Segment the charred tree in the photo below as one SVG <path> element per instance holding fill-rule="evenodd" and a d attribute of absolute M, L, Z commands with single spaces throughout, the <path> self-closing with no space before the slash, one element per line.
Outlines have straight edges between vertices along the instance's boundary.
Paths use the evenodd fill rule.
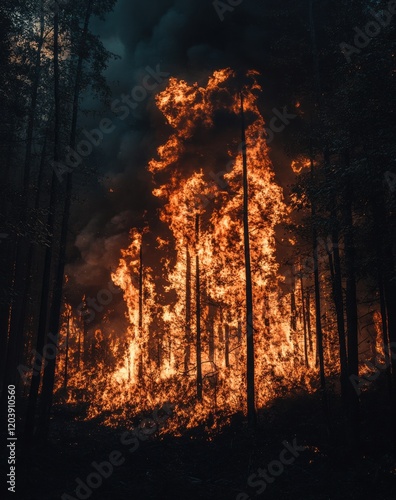
<path fill-rule="evenodd" d="M 374 224 L 378 231 L 376 235 L 377 243 L 376 249 L 378 262 L 377 264 L 379 275 L 379 287 L 382 288 L 381 310 L 385 356 L 386 360 L 391 366 L 390 374 L 388 373 L 388 381 L 390 381 L 391 409 L 390 414 L 392 425 L 392 438 L 394 451 L 396 448 L 396 430 L 394 424 L 396 420 L 396 357 L 393 350 L 396 343 L 396 278 L 395 261 L 392 238 L 394 231 L 388 214 L 383 196 L 379 196 L 379 200 L 376 196 L 372 201 L 372 208 L 374 220 Z"/>
<path fill-rule="evenodd" d="M 185 318 L 185 341 L 186 345 L 185 349 L 184 368 L 185 373 L 187 373 L 189 368 L 191 351 L 191 258 L 188 246 L 186 248 L 186 279 Z"/>
<path fill-rule="evenodd" d="M 313 340 L 312 336 L 311 319 L 311 297 L 310 290 L 308 287 L 306 290 L 306 312 L 307 330 L 308 338 L 309 352 L 313 354 Z"/>
<path fill-rule="evenodd" d="M 214 321 L 214 306 L 212 306 L 209 302 L 208 309 L 208 320 L 207 324 L 208 326 L 208 340 L 209 356 L 209 360 L 214 363 L 215 351 L 215 342 Z"/>
<path fill-rule="evenodd" d="M 143 380 L 143 347 L 144 349 L 143 340 L 144 339 L 143 332 L 143 284 L 144 277 L 143 248 L 143 234 L 142 236 L 139 253 L 139 301 L 138 322 L 139 340 L 140 348 L 139 361 L 138 372 L 138 376 L 139 380 Z"/>
<path fill-rule="evenodd" d="M 196 262 L 195 271 L 196 277 L 195 281 L 196 295 L 196 362 L 197 366 L 196 385 L 196 392 L 197 398 L 200 402 L 202 399 L 202 372 L 201 349 L 201 295 L 200 272 L 199 247 L 200 217 L 197 213 L 195 223 L 196 245 Z"/>
<path fill-rule="evenodd" d="M 69 348 L 70 328 L 70 321 L 71 317 L 69 312 L 67 318 L 66 338 L 65 349 L 65 357 L 64 378 L 64 389 L 65 395 L 67 394 L 68 378 L 68 374 L 69 354 Z"/>
<path fill-rule="evenodd" d="M 243 169 L 243 220 L 244 242 L 245 273 L 246 283 L 245 289 L 246 297 L 246 325 L 247 347 L 247 364 L 246 368 L 247 378 L 247 401 L 248 423 L 250 428 L 255 428 L 256 424 L 255 389 L 255 368 L 254 345 L 253 305 L 252 275 L 251 270 L 250 240 L 249 231 L 249 189 L 248 176 L 247 155 L 246 138 L 243 91 L 240 91 L 240 109 L 242 129 L 241 133 L 242 145 Z"/>
<path fill-rule="evenodd" d="M 346 286 L 346 313 L 347 325 L 348 371 L 348 375 L 350 379 L 358 380 L 359 374 L 358 335 L 357 293 L 356 288 L 355 265 L 355 250 L 352 207 L 353 195 L 352 181 L 348 175 L 344 195 L 344 216 L 345 232 L 344 236 L 345 250 Z M 357 447 L 359 442 L 359 397 L 354 386 L 351 382 L 349 385 L 349 421 L 351 444 L 353 448 Z M 345 156 L 347 168 L 349 167 L 349 156 L 346 151 Z"/>
<path fill-rule="evenodd" d="M 225 326 L 225 364 L 226 368 L 230 368 L 229 355 L 230 327 L 228 323 L 228 321 Z"/>
<path fill-rule="evenodd" d="M 306 312 L 304 292 L 304 287 L 303 272 L 301 266 L 300 268 L 300 285 L 301 293 L 302 315 L 303 322 L 304 340 L 304 353 L 305 365 L 307 369 L 309 368 L 308 345 L 308 336 L 307 323 Z"/>
<path fill-rule="evenodd" d="M 295 287 L 295 277 L 293 271 L 291 273 L 291 295 L 290 316 L 290 327 L 292 335 L 294 336 L 296 332 L 297 328 L 297 310 L 296 306 Z M 292 266 L 293 270 L 294 266 Z"/>
<path fill-rule="evenodd" d="M 321 297 L 319 267 L 318 242 L 317 215 L 317 210 L 316 201 L 312 194 L 311 205 L 312 233 L 312 242 L 314 273 L 315 320 L 316 328 L 317 358 L 319 362 L 320 385 L 321 387 L 324 416 L 326 422 L 328 433 L 330 433 L 331 423 L 327 392 L 324 361 L 323 335 L 321 313 Z M 309 150 L 310 160 L 310 176 L 313 189 L 315 183 L 314 172 L 314 129 L 317 127 L 322 128 L 321 112 L 322 98 L 321 80 L 316 28 L 314 12 L 314 0 L 309 0 L 309 13 L 308 11 L 312 59 L 312 84 L 314 99 L 313 105 L 315 110 L 311 117 L 311 125 Z M 314 122 L 314 117 L 317 122 Z M 326 152 L 326 145 L 324 149 Z"/>
<path fill-rule="evenodd" d="M 341 385 L 341 393 L 344 409 L 347 407 L 348 393 L 348 365 L 345 328 L 344 306 L 342 280 L 341 262 L 339 248 L 339 235 L 338 230 L 337 215 L 334 209 L 332 214 L 334 227 L 332 233 L 332 253 L 329 249 L 329 266 L 331 271 L 333 300 L 335 305 L 336 312 L 339 350 L 341 373 L 340 381 Z"/>
<path fill-rule="evenodd" d="M 53 172 L 52 177 L 48 220 L 47 225 L 51 240 L 45 251 L 44 268 L 40 302 L 39 320 L 37 334 L 36 358 L 35 361 L 36 372 L 32 375 L 26 419 L 25 430 L 25 440 L 28 445 L 31 441 L 35 426 L 35 416 L 39 389 L 41 378 L 42 361 L 44 353 L 43 351 L 46 338 L 47 321 L 48 305 L 50 293 L 51 270 L 53 257 L 53 236 L 55 225 L 55 211 L 57 203 L 57 184 L 55 172 Z M 59 162 L 60 128 L 60 89 L 59 84 L 60 80 L 59 63 L 59 14 L 55 11 L 54 16 L 53 39 L 53 58 L 54 80 L 54 104 L 55 108 L 54 121 L 54 162 Z"/>
<path fill-rule="evenodd" d="M 313 231 L 313 250 L 314 272 L 314 282 L 315 304 L 315 320 L 316 332 L 317 354 L 319 361 L 320 380 L 321 388 L 325 398 L 326 390 L 326 385 L 324 361 L 323 337 L 321 317 L 321 298 L 320 289 L 319 270 L 318 247 L 317 229 L 314 226 Z M 316 215 L 314 204 L 312 204 L 312 216 L 314 220 Z"/>
<path fill-rule="evenodd" d="M 69 171 L 67 178 L 65 201 L 61 226 L 61 230 L 59 246 L 59 255 L 55 275 L 55 279 L 53 297 L 50 314 L 49 324 L 51 337 L 48 337 L 48 343 L 57 347 L 59 332 L 63 288 L 64 272 L 66 257 L 66 252 L 72 191 L 72 175 Z M 85 47 L 94 0 L 88 0 L 85 16 L 79 51 L 73 97 L 73 108 L 70 141 L 70 145 L 73 149 L 76 143 L 79 102 L 79 98 L 82 85 L 83 65 Z M 49 360 L 44 372 L 40 414 L 40 430 L 43 435 L 46 435 L 49 423 L 49 416 L 52 403 L 52 398 L 55 379 L 56 357 Z M 54 159 L 54 165 L 59 165 L 59 156 L 58 153 Z M 55 127 L 60 126 L 60 121 Z M 54 132 L 59 135 L 59 130 Z M 58 11 L 55 15 L 58 17 Z"/>
<path fill-rule="evenodd" d="M 32 244 L 29 239 L 28 230 L 28 217 L 30 193 L 33 137 L 36 120 L 37 101 L 41 72 L 41 59 L 44 40 L 44 0 L 40 1 L 40 30 L 38 39 L 35 64 L 31 90 L 26 136 L 26 146 L 24 162 L 22 194 L 21 198 L 22 202 L 20 217 L 20 222 L 23 234 L 18 236 L 16 244 L 16 249 L 13 287 L 14 293 L 11 311 L 5 370 L 6 381 L 3 387 L 2 400 L 4 399 L 8 385 L 17 385 L 18 364 L 22 353 L 24 331 L 24 323 L 26 316 L 28 300 L 28 293 L 30 281 Z"/>

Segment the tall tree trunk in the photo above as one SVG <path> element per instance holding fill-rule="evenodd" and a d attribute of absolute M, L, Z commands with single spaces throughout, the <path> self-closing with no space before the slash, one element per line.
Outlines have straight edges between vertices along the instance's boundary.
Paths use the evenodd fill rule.
<path fill-rule="evenodd" d="M 17 384 L 17 369 L 21 354 L 18 350 L 23 343 L 23 330 L 24 320 L 26 316 L 27 303 L 27 295 L 26 290 L 29 284 L 29 280 L 30 268 L 27 264 L 27 252 L 31 243 L 26 231 L 29 202 L 33 137 L 35 122 L 37 103 L 38 90 L 41 72 L 41 56 L 44 39 L 44 0 L 40 1 L 40 32 L 36 54 L 35 71 L 32 84 L 28 118 L 25 156 L 24 163 L 23 188 L 22 195 L 22 208 L 20 218 L 23 234 L 17 238 L 16 249 L 14 279 L 14 295 L 11 310 L 10 326 L 7 350 L 6 366 L 5 371 L 7 379 L 3 388 L 2 399 L 6 396 L 6 387 Z"/>
<path fill-rule="evenodd" d="M 346 286 L 346 305 L 348 358 L 348 374 L 350 378 L 358 379 L 359 373 L 358 338 L 358 322 L 356 281 L 355 272 L 355 249 L 353 229 L 353 223 L 352 206 L 353 194 L 352 181 L 349 177 L 346 181 L 344 197 L 344 218 L 345 232 L 344 236 L 345 250 Z M 359 427 L 360 423 L 359 414 L 359 397 L 352 383 L 349 383 L 349 434 L 351 438 L 351 444 L 354 449 L 358 448 L 359 440 Z M 346 152 L 346 166 L 349 167 L 349 156 Z"/>
<path fill-rule="evenodd" d="M 320 382 L 324 398 L 327 399 L 324 365 L 323 346 L 323 339 L 321 319 L 321 303 L 318 258 L 318 241 L 316 225 L 316 207 L 314 202 L 311 203 L 311 212 L 313 227 L 312 234 L 314 269 L 314 288 L 315 300 L 316 322 L 317 355 L 319 360 L 320 370 Z M 313 85 L 315 97 L 315 104 L 318 108 L 320 114 L 321 88 L 319 60 L 316 37 L 316 30 L 314 14 L 314 0 L 309 0 L 309 21 L 311 40 L 311 45 L 313 64 Z M 312 136 L 313 123 L 311 123 L 310 165 L 311 169 L 311 179 L 314 180 L 314 154 Z"/>
<path fill-rule="evenodd" d="M 305 304 L 304 289 L 303 274 L 301 266 L 300 268 L 300 284 L 301 292 L 302 314 L 303 320 L 304 342 L 304 351 L 305 365 L 307 369 L 309 368 L 308 347 L 308 339 L 307 324 L 306 311 Z"/>
<path fill-rule="evenodd" d="M 321 389 L 323 393 L 323 396 L 327 401 L 325 371 L 324 362 L 323 339 L 321 316 L 321 297 L 320 290 L 319 269 L 318 246 L 318 241 L 316 225 L 316 211 L 315 202 L 311 203 L 312 231 L 313 252 L 314 274 L 314 284 L 315 306 L 316 335 L 317 353 L 319 361 L 320 379 Z M 311 177 L 313 180 L 314 165 L 312 156 L 311 159 Z"/>
<path fill-rule="evenodd" d="M 22 292 L 21 311 L 21 317 L 18 323 L 17 344 L 17 356 L 16 361 L 19 366 L 24 348 L 24 334 L 28 317 L 28 305 L 30 298 L 32 278 L 32 266 L 34 261 L 35 251 L 35 245 L 30 241 L 27 249 L 26 262 L 26 268 L 27 272 Z M 46 130 L 37 179 L 37 189 L 34 204 L 34 208 L 37 214 L 40 207 L 41 188 L 46 161 L 46 156 L 48 137 L 50 130 L 50 120 L 52 119 L 51 115 L 48 119 L 49 121 Z M 16 382 L 19 386 L 20 379 Z"/>
<path fill-rule="evenodd" d="M 81 355 L 82 367 L 85 368 L 89 366 L 90 356 L 89 357 L 90 352 L 89 341 L 89 334 L 88 323 L 84 320 L 82 332 L 83 333 L 81 347 Z"/>
<path fill-rule="evenodd" d="M 377 245 L 377 254 L 379 274 L 381 300 L 381 311 L 383 326 L 383 331 L 385 356 L 390 356 L 391 364 L 390 386 L 391 402 L 391 416 L 392 440 L 394 449 L 396 452 L 396 429 L 395 425 L 396 419 L 396 325 L 396 273 L 394 251 L 391 238 L 395 235 L 390 222 L 383 197 L 376 197 L 372 202 L 372 206 L 374 221 L 374 225 L 378 230 L 376 235 Z"/>
<path fill-rule="evenodd" d="M 390 243 L 388 243 L 385 252 L 386 260 L 391 267 L 388 269 L 388 273 L 385 279 L 385 285 L 384 283 L 386 301 L 388 314 L 388 325 L 389 337 L 392 355 L 391 359 L 392 373 L 391 407 L 392 440 L 395 453 L 396 451 L 396 429 L 395 425 L 396 419 L 396 310 L 395 306 L 396 302 L 396 282 L 395 263 Z"/>
<path fill-rule="evenodd" d="M 337 326 L 339 345 L 339 351 L 341 371 L 340 381 L 341 387 L 341 395 L 345 411 L 347 407 L 349 385 L 348 376 L 348 365 L 345 328 L 344 307 L 342 283 L 342 278 L 341 263 L 339 249 L 339 237 L 338 230 L 335 226 L 332 232 L 332 248 L 333 254 L 329 249 L 329 264 L 330 268 L 333 268 L 332 275 L 332 291 L 336 312 Z M 337 215 L 334 209 L 332 215 L 335 224 L 337 220 Z"/>
<path fill-rule="evenodd" d="M 42 359 L 43 350 L 46 338 L 48 304 L 50 295 L 50 284 L 53 250 L 53 237 L 55 222 L 55 216 L 57 197 L 57 181 L 54 171 L 52 177 L 48 221 L 48 229 L 51 236 L 51 243 L 47 246 L 45 254 L 43 279 L 41 295 L 37 341 L 35 366 L 37 367 L 37 372 L 32 376 L 26 417 L 25 434 L 25 440 L 28 445 L 33 437 L 35 423 L 35 415 L 39 388 L 41 379 Z M 60 109 L 59 70 L 59 16 L 57 11 L 54 15 L 53 48 L 54 53 L 53 57 L 54 77 L 54 103 L 55 107 L 54 124 L 54 162 L 59 162 L 60 126 Z"/>
<path fill-rule="evenodd" d="M 251 429 L 255 429 L 257 420 L 255 402 L 255 369 L 254 346 L 253 302 L 250 246 L 249 225 L 249 190 L 248 177 L 247 154 L 244 107 L 244 100 L 243 93 L 241 90 L 240 95 L 240 109 L 242 129 L 241 135 L 242 143 L 243 169 L 243 219 L 245 266 L 246 292 L 246 324 L 247 346 L 247 402 L 248 424 Z"/>
<path fill-rule="evenodd" d="M 312 337 L 311 318 L 311 299 L 310 290 L 311 289 L 307 288 L 306 293 L 306 306 L 307 328 L 308 338 L 309 352 L 313 354 L 313 341 Z"/>
<path fill-rule="evenodd" d="M 196 278 L 195 282 L 196 286 L 196 359 L 197 369 L 196 388 L 197 398 L 200 402 L 202 399 L 202 372 L 201 349 L 201 296 L 200 273 L 199 246 L 199 237 L 200 217 L 198 213 L 196 216 L 196 270 Z"/>
<path fill-rule="evenodd" d="M 82 342 L 81 341 L 82 333 L 81 328 L 78 328 L 78 332 L 77 351 L 77 370 L 80 371 L 81 361 L 81 346 Z M 83 329 L 85 326 L 85 320 L 83 323 Z"/>
<path fill-rule="evenodd" d="M 388 365 L 386 369 L 386 373 L 389 392 L 392 398 L 392 379 L 391 358 L 391 354 L 389 338 L 388 327 L 388 315 L 386 303 L 384 280 L 383 273 L 381 268 L 382 264 L 380 250 L 377 246 L 377 265 L 378 269 L 377 273 L 378 279 L 378 287 L 380 299 L 380 303 L 381 325 L 382 331 L 383 353 L 386 361 Z"/>
<path fill-rule="evenodd" d="M 314 271 L 314 286 L 315 308 L 316 341 L 316 358 L 319 362 L 319 371 L 323 410 L 325 420 L 328 434 L 331 432 L 331 425 L 330 410 L 327 391 L 325 372 L 323 340 L 323 336 L 321 316 L 321 299 L 319 269 L 318 240 L 316 225 L 316 210 L 315 201 L 312 201 L 311 206 L 312 230 L 313 257 Z M 311 149 L 311 179 L 314 180 L 314 169 L 313 154 Z"/>
<path fill-rule="evenodd" d="M 1 289 L 5 290 L 0 299 L 0 382 L 1 384 L 0 391 L 2 395 L 2 403 L 6 408 L 8 391 L 3 392 L 3 388 L 8 388 L 7 379 L 5 381 L 7 356 L 7 350 L 10 314 L 13 297 L 13 280 L 15 260 L 14 258 L 16 250 L 14 241 L 7 232 L 7 221 L 9 220 L 10 206 L 10 195 L 9 191 L 10 181 L 10 174 L 15 155 L 12 141 L 8 140 L 5 156 L 5 164 L 3 178 L 3 183 L 0 187 L 0 210 L 1 220 L 0 233 L 0 264 L 2 271 L 0 278 L 1 282 Z M 16 118 L 13 114 L 10 118 L 11 121 L 9 135 L 10 138 L 14 137 L 16 126 Z"/>
<path fill-rule="evenodd" d="M 65 396 L 67 396 L 68 378 L 68 374 L 69 354 L 69 348 L 70 328 L 70 321 L 71 317 L 70 313 L 68 313 L 67 318 L 66 340 L 65 347 L 65 358 L 64 379 L 64 388 Z"/>
<path fill-rule="evenodd" d="M 143 339 L 143 281 L 144 276 L 143 275 L 143 244 L 141 239 L 141 242 L 139 256 L 139 312 L 138 310 L 139 316 L 138 320 L 140 352 L 139 356 L 138 378 L 141 382 L 143 379 L 143 350 L 144 348 Z M 142 237 L 143 240 L 143 234 Z"/>
<path fill-rule="evenodd" d="M 291 274 L 292 278 L 291 279 L 291 295 L 290 324 L 291 332 L 294 338 L 297 328 L 297 311 L 296 307 L 295 286 L 295 277 L 293 271 Z M 292 270 L 293 268 L 295 266 L 292 266 Z"/>
<path fill-rule="evenodd" d="M 208 340 L 209 356 L 209 360 L 214 363 L 215 347 L 214 324 L 214 306 L 212 306 L 209 302 L 208 309 Z"/>
<path fill-rule="evenodd" d="M 228 323 L 228 321 L 225 325 L 225 364 L 226 368 L 229 368 L 230 365 L 229 360 L 229 347 L 230 327 Z"/>
<path fill-rule="evenodd" d="M 315 203 L 313 200 L 311 204 L 312 232 L 313 255 L 314 265 L 314 284 L 315 306 L 316 337 L 317 345 L 317 358 L 319 362 L 320 381 L 324 414 L 326 420 L 328 432 L 330 432 L 331 423 L 326 384 L 324 360 L 323 341 L 323 336 L 321 318 L 321 299 L 319 273 L 318 242 L 318 238 L 316 226 L 316 208 Z M 312 73 L 315 112 L 317 113 L 317 123 L 315 123 L 312 115 L 311 120 L 310 157 L 311 180 L 314 181 L 314 155 L 313 134 L 314 128 L 321 130 L 323 125 L 321 117 L 322 97 L 320 68 L 319 63 L 319 55 L 317 43 L 316 28 L 314 12 L 314 0 L 309 0 L 309 27 L 311 39 L 311 44 L 312 60 L 313 64 Z"/>
<path fill-rule="evenodd" d="M 184 372 L 187 373 L 189 368 L 191 351 L 191 259 L 188 244 L 186 250 L 186 280 L 185 319 L 185 341 L 186 345 L 185 347 L 184 368 Z"/>
<path fill-rule="evenodd" d="M 314 272 L 315 298 L 315 318 L 316 334 L 317 354 L 319 362 L 320 381 L 321 389 L 326 398 L 326 386 L 325 371 L 324 360 L 323 337 L 321 318 L 321 303 L 320 286 L 318 262 L 317 234 L 315 228 L 313 231 L 313 240 L 314 244 L 313 248 Z"/>
<path fill-rule="evenodd" d="M 67 177 L 66 195 L 61 228 L 58 262 L 55 277 L 54 292 L 49 321 L 51 336 L 47 341 L 51 344 L 57 345 L 59 332 L 61 307 L 62 303 L 64 273 L 69 221 L 72 193 L 72 174 L 68 172 Z M 84 53 L 88 31 L 94 0 L 88 0 L 86 10 L 77 66 L 73 100 L 73 108 L 70 141 L 71 148 L 74 149 L 76 142 L 79 101 L 82 80 Z M 40 415 L 40 431 L 43 436 L 46 436 L 48 429 L 55 377 L 56 357 L 49 361 L 45 369 L 43 381 Z M 58 164 L 59 158 L 53 161 Z"/>

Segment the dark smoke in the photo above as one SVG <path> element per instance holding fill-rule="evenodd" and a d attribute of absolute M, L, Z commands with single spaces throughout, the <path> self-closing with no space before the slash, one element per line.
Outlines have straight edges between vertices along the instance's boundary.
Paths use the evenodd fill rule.
<path fill-rule="evenodd" d="M 245 0 L 231 12 L 226 12 L 221 22 L 211 0 L 151 0 L 143 3 L 138 0 L 119 0 L 113 12 L 103 21 L 95 20 L 92 26 L 102 39 L 107 49 L 119 55 L 119 59 L 111 61 L 106 74 L 111 87 L 112 99 L 116 99 L 141 83 L 147 66 L 154 68 L 160 65 L 161 70 L 176 77 L 205 84 L 208 76 L 216 69 L 227 67 L 242 71 L 252 67 L 263 75 L 261 82 L 263 87 L 262 108 L 264 117 L 271 117 L 271 109 L 275 106 L 282 107 L 288 103 L 276 100 L 275 85 L 268 74 L 267 62 L 272 32 L 276 29 L 268 19 L 269 2 Z M 108 282 L 111 270 L 117 267 L 121 249 L 128 245 L 128 231 L 133 226 L 143 226 L 143 213 L 156 231 L 156 211 L 160 203 L 150 194 L 153 186 L 145 167 L 156 151 L 156 147 L 165 141 L 169 132 L 160 113 L 155 107 L 154 94 L 167 83 L 161 85 L 122 122 L 109 109 L 87 100 L 86 108 L 96 107 L 96 114 L 85 121 L 86 129 L 96 128 L 103 117 L 110 117 L 116 126 L 114 132 L 106 137 L 101 147 L 96 149 L 86 163 L 94 163 L 98 173 L 86 185 L 81 180 L 79 197 L 84 201 L 75 205 L 72 231 L 75 236 L 72 242 L 71 258 L 67 271 L 70 277 L 70 300 L 78 302 L 83 294 L 100 290 Z M 292 178 L 281 165 L 285 163 L 285 158 L 277 144 L 278 138 L 273 145 L 275 169 L 282 183 L 287 184 Z M 214 151 L 212 157 L 222 157 L 221 153 Z M 237 126 L 234 134 L 239 137 L 240 132 Z"/>

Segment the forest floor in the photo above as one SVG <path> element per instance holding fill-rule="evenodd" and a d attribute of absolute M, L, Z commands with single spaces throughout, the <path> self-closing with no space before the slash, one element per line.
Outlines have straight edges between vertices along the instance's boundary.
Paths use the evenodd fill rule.
<path fill-rule="evenodd" d="M 385 395 L 374 391 L 364 394 L 362 406 L 361 450 L 353 455 L 347 451 L 347 439 L 341 431 L 341 422 L 332 416 L 333 430 L 330 437 L 323 422 L 322 406 L 318 395 L 314 395 L 277 400 L 270 408 L 260 411 L 258 429 L 253 437 L 242 421 L 237 419 L 219 434 L 210 438 L 196 431 L 180 437 L 166 436 L 159 438 L 154 435 L 142 442 L 134 452 L 129 451 L 131 447 L 123 444 L 121 437 L 125 429 L 115 429 L 104 427 L 97 422 L 76 420 L 75 409 L 56 406 L 52 423 L 51 439 L 44 445 L 36 446 L 28 452 L 19 450 L 16 481 L 17 493 L 4 498 L 17 498 L 23 500 L 71 500 L 75 499 L 110 500 L 224 500 L 246 500 L 250 499 L 275 500 L 394 500 L 396 488 L 396 460 L 391 451 L 389 434 L 390 426 L 388 408 Z M 109 460 L 110 455 L 120 460 L 109 476 L 96 483 L 98 476 L 91 476 L 91 488 L 80 488 L 77 496 L 77 477 L 86 484 L 89 476 L 96 471 L 92 462 L 101 463 Z M 290 446 L 297 445 L 297 451 L 282 453 L 286 445 L 285 440 Z M 279 467 L 275 462 L 283 457 L 287 463 Z M 330 402 L 333 409 L 340 403 L 333 398 Z M 257 476 L 259 469 L 267 478 Z M 273 475 L 267 473 L 268 464 Z"/>

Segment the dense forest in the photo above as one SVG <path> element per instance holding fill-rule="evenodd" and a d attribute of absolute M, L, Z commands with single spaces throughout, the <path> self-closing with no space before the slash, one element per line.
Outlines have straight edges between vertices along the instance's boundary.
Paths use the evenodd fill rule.
<path fill-rule="evenodd" d="M 340 499 L 393 499 L 396 476 L 396 284 L 395 45 L 396 1 L 245 0 L 208 2 L 99 0 L 3 0 L 0 6 L 1 107 L 0 290 L 1 471 L 5 497 L 29 500 L 194 498 L 199 499 Z"/>

